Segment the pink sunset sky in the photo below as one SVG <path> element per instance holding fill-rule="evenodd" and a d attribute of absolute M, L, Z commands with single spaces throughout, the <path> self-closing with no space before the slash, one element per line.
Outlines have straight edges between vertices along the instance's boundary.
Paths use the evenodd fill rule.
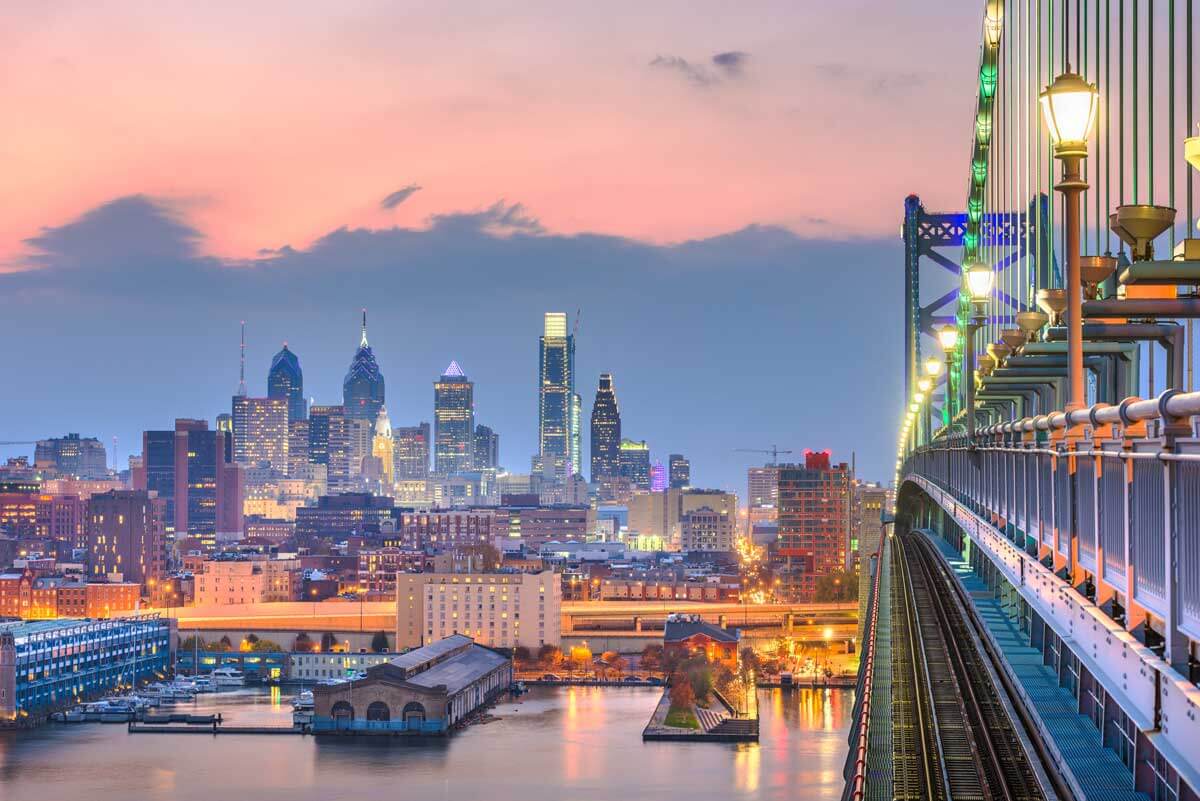
<path fill-rule="evenodd" d="M 141 193 L 167 200 L 205 236 L 205 252 L 240 259 L 287 244 L 300 248 L 337 227 L 420 227 L 432 214 L 487 207 L 499 199 L 521 203 L 551 232 L 597 231 L 665 243 L 707 236 L 755 223 L 782 225 L 814 237 L 895 236 L 905 193 L 918 192 L 931 208 L 963 205 L 980 13 L 979 3 L 813 2 L 456 2 L 63 2 L 25 3 L 7 10 L 0 36 L 0 102 L 5 110 L 0 191 L 0 270 L 23 269 L 26 239 L 120 196 Z M 380 204 L 388 194 L 418 186 L 390 210 Z"/>

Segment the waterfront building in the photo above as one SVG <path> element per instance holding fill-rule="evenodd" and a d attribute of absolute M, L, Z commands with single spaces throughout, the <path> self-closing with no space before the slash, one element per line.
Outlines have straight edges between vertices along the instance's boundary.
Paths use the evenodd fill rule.
<path fill-rule="evenodd" d="M 96 437 L 82 437 L 77 433 L 69 433 L 63 437 L 46 439 L 37 441 L 35 449 L 35 465 L 38 470 L 52 471 L 58 476 L 97 480 L 106 478 L 108 474 L 107 455 L 105 447 Z"/>
<path fill-rule="evenodd" d="M 474 470 L 474 433 L 475 429 L 474 416 L 473 385 L 456 361 L 452 361 L 439 379 L 434 382 L 434 448 L 435 470 L 445 475 Z"/>
<path fill-rule="evenodd" d="M 846 463 L 832 464 L 829 451 L 804 450 L 805 465 L 782 464 L 778 466 L 778 539 L 772 553 L 774 572 L 789 600 L 804 602 L 814 600 L 817 580 L 822 576 L 845 570 L 848 559 L 850 535 L 850 489 L 851 473 Z"/>
<path fill-rule="evenodd" d="M 383 407 L 375 424 L 372 442 L 371 454 L 377 460 L 382 476 L 382 483 L 386 492 L 390 492 L 395 479 L 394 468 L 394 442 L 389 418 L 385 407 Z"/>
<path fill-rule="evenodd" d="M 639 442 L 628 439 L 622 439 L 619 448 L 619 470 L 622 477 L 628 480 L 630 485 L 633 490 L 649 491 L 651 486 L 650 481 L 650 454 L 649 447 L 644 440 Z"/>
<path fill-rule="evenodd" d="M 168 534 L 179 540 L 186 536 L 197 538 L 208 548 L 214 547 L 217 537 L 236 539 L 241 535 L 243 478 L 240 466 L 230 461 L 227 432 L 209 430 L 206 420 L 176 419 L 174 431 L 145 431 L 143 437 L 143 465 L 132 473 L 133 489 L 153 491 L 165 500 L 164 521 Z"/>
<path fill-rule="evenodd" d="M 289 398 L 256 398 L 244 396 L 233 396 L 232 401 L 233 461 L 244 466 L 269 464 L 272 470 L 281 475 L 286 475 L 289 464 Z"/>
<path fill-rule="evenodd" d="M 459 635 L 450 637 L 390 659 L 367 669 L 365 678 L 330 685 L 320 684 L 314 687 L 314 733 L 331 733 L 445 735 L 457 724 L 507 690 L 512 682 L 512 661 L 508 656 L 473 642 L 471 638 Z"/>
<path fill-rule="evenodd" d="M 142 595 L 142 585 L 134 582 L 120 581 L 87 581 L 56 575 L 34 577 L 29 585 L 30 597 L 26 619 L 51 619 L 65 617 L 88 618 L 108 618 L 130 613 L 138 609 Z"/>
<path fill-rule="evenodd" d="M 430 424 L 425 421 L 416 426 L 393 428 L 394 454 L 394 473 L 396 481 L 411 480 L 425 481 L 429 474 Z"/>
<path fill-rule="evenodd" d="M 304 397 L 303 384 L 303 373 L 298 359 L 285 342 L 279 352 L 273 357 L 267 379 L 268 397 L 274 399 L 283 399 L 287 401 L 288 419 L 289 424 L 305 420 L 307 416 L 307 405 Z"/>
<path fill-rule="evenodd" d="M 546 643 L 558 645 L 560 639 L 561 583 L 554 571 L 547 570 L 539 573 L 500 572 L 434 572 L 397 575 L 397 649 L 432 643 L 456 634 L 466 635 L 485 645 L 501 648 L 527 647 L 534 651 Z"/>
<path fill-rule="evenodd" d="M 104 620 L 49 620 L 30 622 L 0 622 L 0 719 L 39 718 L 77 703 L 101 697 L 123 686 L 135 685 L 165 674 L 171 666 L 175 636 L 175 620 L 158 618 L 155 614 Z"/>
<path fill-rule="evenodd" d="M 690 485 L 690 463 L 688 459 L 680 454 L 670 454 L 668 462 L 669 484 L 670 488 L 677 489 L 687 489 Z"/>
<path fill-rule="evenodd" d="M 87 503 L 87 539 L 90 567 L 89 575 L 96 579 L 114 576 L 143 585 L 152 597 L 154 587 L 167 573 L 168 547 L 164 521 L 165 502 L 144 490 L 115 490 L 92 496 Z"/>
<path fill-rule="evenodd" d="M 665 623 L 663 643 L 664 656 L 671 656 L 679 658 L 700 653 L 704 653 L 710 663 L 720 662 L 731 670 L 737 671 L 740 637 L 740 632 L 704 622 L 700 615 L 678 614 L 669 614 Z"/>
<path fill-rule="evenodd" d="M 316 507 L 299 507 L 296 511 L 296 535 L 298 539 L 312 538 L 340 540 L 354 533 L 379 533 L 384 522 L 392 517 L 393 499 L 387 496 L 378 496 L 368 493 L 344 493 L 319 497 Z"/>
<path fill-rule="evenodd" d="M 601 373 L 591 415 L 590 463 L 591 481 L 596 487 L 602 499 L 608 500 L 616 497 L 611 481 L 620 474 L 621 416 L 611 373 Z"/>
<path fill-rule="evenodd" d="M 555 483 L 565 483 L 570 476 L 579 471 L 575 461 L 578 455 L 577 432 L 578 413 L 575 388 L 575 337 L 568 333 L 568 319 L 565 313 L 549 312 L 544 315 L 543 335 L 539 338 L 539 449 L 537 457 L 545 474 Z"/>
<path fill-rule="evenodd" d="M 332 679 L 348 679 L 375 666 L 392 660 L 396 655 L 387 652 L 379 653 L 359 653 L 351 652 L 329 653 L 306 653 L 294 652 L 287 655 L 286 664 L 287 678 L 293 681 L 311 683 Z M 319 648 L 319 643 L 314 643 L 314 648 Z"/>
<path fill-rule="evenodd" d="M 367 338 L 366 311 L 363 309 L 361 338 L 358 348 L 343 382 L 343 404 L 346 416 L 353 419 L 361 419 L 373 424 L 385 402 L 385 382 Z"/>
<path fill-rule="evenodd" d="M 476 425 L 474 436 L 474 464 L 476 470 L 496 470 L 500 468 L 499 451 L 499 435 L 486 425 Z"/>

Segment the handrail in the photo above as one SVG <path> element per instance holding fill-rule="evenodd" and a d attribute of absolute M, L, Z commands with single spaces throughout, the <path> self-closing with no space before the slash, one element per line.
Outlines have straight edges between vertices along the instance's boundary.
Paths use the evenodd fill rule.
<path fill-rule="evenodd" d="M 880 586 L 888 537 L 885 535 L 881 537 L 871 602 L 869 633 L 866 643 L 866 658 L 863 669 L 863 702 L 860 710 L 858 738 L 855 753 L 854 772 L 850 780 L 851 791 L 849 795 L 850 801 L 861 801 L 865 797 L 866 785 L 867 757 L 873 678 Z"/>

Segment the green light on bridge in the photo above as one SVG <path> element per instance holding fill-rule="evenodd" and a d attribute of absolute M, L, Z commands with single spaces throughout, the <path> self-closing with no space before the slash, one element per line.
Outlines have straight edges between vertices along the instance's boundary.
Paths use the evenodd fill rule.
<path fill-rule="evenodd" d="M 986 99 L 990 99 L 994 97 L 996 91 L 998 79 L 998 67 L 993 64 L 984 64 L 981 69 L 980 76 L 980 87 L 981 95 Z"/>
<path fill-rule="evenodd" d="M 983 201 L 981 198 L 973 197 L 968 200 L 968 217 L 972 223 L 979 223 L 982 217 L 983 209 Z"/>
<path fill-rule="evenodd" d="M 988 165 L 986 160 L 982 158 L 978 158 L 972 161 L 972 174 L 975 185 L 982 187 L 985 184 L 988 172 Z"/>
<path fill-rule="evenodd" d="M 974 231 L 968 231 L 963 234 L 962 242 L 964 248 L 972 252 L 976 250 L 978 243 L 978 234 Z"/>

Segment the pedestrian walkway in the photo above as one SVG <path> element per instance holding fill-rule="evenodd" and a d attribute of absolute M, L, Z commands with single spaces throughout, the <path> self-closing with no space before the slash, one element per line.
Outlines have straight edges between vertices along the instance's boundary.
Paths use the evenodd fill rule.
<path fill-rule="evenodd" d="M 1088 718 L 1078 712 L 1078 702 L 1068 689 L 1060 686 L 1055 671 L 1044 663 L 1041 651 L 1031 646 L 1027 635 L 1007 616 L 982 579 L 978 577 L 951 544 L 941 537 L 924 532 L 945 557 L 960 581 L 973 598 L 978 614 L 1010 667 L 1028 701 L 1026 706 L 1050 733 L 1061 756 L 1085 797 L 1097 801 L 1149 801 L 1148 795 L 1132 790 L 1133 775 L 1113 750 L 1103 747 L 1099 732 Z"/>

